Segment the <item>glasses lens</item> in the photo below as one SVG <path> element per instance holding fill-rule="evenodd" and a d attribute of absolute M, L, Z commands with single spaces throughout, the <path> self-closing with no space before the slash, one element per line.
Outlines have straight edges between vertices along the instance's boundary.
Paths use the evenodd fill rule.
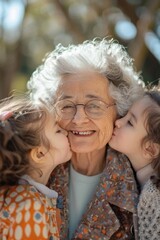
<path fill-rule="evenodd" d="M 55 107 L 56 109 L 57 114 L 61 117 L 61 118 L 66 119 L 73 117 L 76 111 L 76 107 L 75 107 L 74 103 L 73 103 L 70 101 L 61 101 L 57 103 Z"/>
<path fill-rule="evenodd" d="M 105 113 L 107 109 L 107 105 L 104 102 L 96 100 L 91 100 L 93 101 L 89 101 L 85 106 L 85 110 L 88 116 L 95 117 L 96 117 L 96 118 L 101 116 L 105 114 L 103 113 Z"/>

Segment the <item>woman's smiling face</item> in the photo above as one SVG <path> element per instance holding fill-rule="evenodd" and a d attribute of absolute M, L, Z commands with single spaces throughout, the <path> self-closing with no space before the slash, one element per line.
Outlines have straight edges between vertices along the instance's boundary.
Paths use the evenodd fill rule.
<path fill-rule="evenodd" d="M 86 153 L 98 150 L 104 148 L 108 142 L 112 135 L 113 128 L 116 117 L 116 107 L 114 106 L 109 107 L 104 115 L 97 119 L 93 119 L 87 116 L 84 110 L 84 106 L 78 105 L 76 113 L 73 118 L 65 120 L 61 118 L 59 122 L 61 127 L 67 130 L 69 139 L 71 146 L 73 152 L 82 153 Z M 109 96 L 108 89 L 108 81 L 101 75 L 92 72 L 88 73 L 84 72 L 79 74 L 65 76 L 62 80 L 58 92 L 58 100 L 69 100 L 76 104 L 85 104 L 91 100 L 101 100 L 107 104 L 113 104 L 113 99 Z"/>

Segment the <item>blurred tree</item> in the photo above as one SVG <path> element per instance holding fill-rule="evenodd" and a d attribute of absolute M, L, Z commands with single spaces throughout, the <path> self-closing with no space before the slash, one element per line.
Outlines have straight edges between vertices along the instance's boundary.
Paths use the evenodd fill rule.
<path fill-rule="evenodd" d="M 146 34 L 154 29 L 155 25 L 155 17 L 158 7 L 160 12 L 160 2 L 159 0 L 155 0 L 153 1 L 148 1 L 146 4 L 145 8 L 144 8 L 136 22 L 137 31 L 137 35 L 134 40 L 130 42 L 129 47 L 129 52 L 131 56 L 135 59 L 136 66 L 137 66 L 139 70 L 143 67 L 148 50 L 146 43 L 145 45 L 145 40 Z"/>
<path fill-rule="evenodd" d="M 0 37 L 1 35 L 0 42 L 1 49 L 0 60 L 0 96 L 2 97 L 6 97 L 11 89 L 11 84 L 13 79 L 16 74 L 16 73 L 20 68 L 20 59 L 22 58 L 21 53 L 22 37 L 22 31 L 24 18 L 23 18 L 20 26 L 17 33 L 18 37 L 14 36 L 12 40 L 12 36 L 13 32 L 9 32 L 8 29 L 5 29 L 6 9 L 5 1 L 1 1 L 1 20 Z"/>
<path fill-rule="evenodd" d="M 92 0 L 27 0 L 0 0 L 0 46 L 1 50 L 0 59 L 0 98 L 6 97 L 14 88 L 18 91 L 25 91 L 27 81 L 34 70 L 41 62 L 46 53 L 52 51 L 56 44 L 61 43 L 66 46 L 71 43 L 79 43 L 87 39 L 91 39 L 95 37 L 103 37 L 107 36 L 115 38 L 127 48 L 129 53 L 135 60 L 136 69 L 144 71 L 142 72 L 146 82 L 151 81 L 158 80 L 159 75 L 160 57 L 160 0 L 153 0 Z"/>

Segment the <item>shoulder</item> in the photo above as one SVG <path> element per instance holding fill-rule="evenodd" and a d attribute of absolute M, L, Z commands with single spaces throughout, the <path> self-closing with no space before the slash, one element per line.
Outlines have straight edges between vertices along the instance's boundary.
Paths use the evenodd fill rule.
<path fill-rule="evenodd" d="M 140 239 L 151 239 L 149 240 L 156 239 L 160 239 L 156 237 L 159 236 L 160 230 L 160 188 L 150 179 L 145 185 L 140 195 L 140 197 L 138 205 L 138 210 L 137 208 L 138 213 L 138 217 L 139 233 Z"/>
<path fill-rule="evenodd" d="M 118 152 L 109 147 L 108 147 L 107 151 L 106 160 L 106 166 L 105 171 L 107 172 L 109 171 L 113 176 L 113 174 L 117 176 L 118 178 L 118 180 L 125 180 L 123 179 L 131 180 L 135 179 L 134 174 L 134 172 L 128 159 L 125 155 Z"/>
<path fill-rule="evenodd" d="M 19 202 L 23 201 L 25 199 L 29 198 L 33 198 L 37 196 L 38 194 L 39 196 L 38 191 L 34 186 L 30 185 L 26 184 L 28 185 L 22 185 L 8 186 L 2 187 L 0 190 L 0 195 L 4 195 L 5 197 L 13 199 L 14 201 L 18 203 Z"/>
<path fill-rule="evenodd" d="M 130 164 L 128 159 L 123 155 L 115 151 L 110 148 L 107 149 L 106 162 L 106 166 L 101 177 L 101 179 L 98 191 L 103 192 L 104 192 L 106 197 L 107 197 L 107 201 L 127 210 L 131 212 L 135 210 L 137 202 L 138 202 L 138 195 L 137 186 L 133 171 Z"/>
<path fill-rule="evenodd" d="M 4 188 L 0 190 L 0 199 L 2 203 L 0 211 L 0 221 L 2 228 L 0 231 L 0 235 L 7 234 L 15 234 L 16 239 L 50 239 L 51 236 L 54 236 L 56 240 L 58 235 L 57 222 L 57 212 L 55 202 L 53 198 L 53 200 L 48 198 L 42 194 L 38 192 L 34 186 L 26 185 L 20 185 L 8 188 Z"/>
<path fill-rule="evenodd" d="M 150 178 L 145 185 L 140 195 L 138 206 L 138 213 L 139 219 L 143 219 L 142 218 L 146 219 L 149 217 L 155 218 L 160 216 L 160 190 L 156 185 Z"/>
<path fill-rule="evenodd" d="M 139 203 L 139 207 L 143 207 L 148 206 L 151 204 L 153 208 L 154 205 L 160 209 L 160 186 L 159 182 L 158 184 L 153 182 L 152 179 L 149 179 L 146 184 L 145 184 L 143 189 L 140 195 Z"/>
<path fill-rule="evenodd" d="M 36 209 L 40 209 L 44 204 L 45 198 L 43 195 L 38 192 L 34 186 L 26 185 L 16 185 L 18 186 L 5 187 L 0 189 L 0 209 L 2 208 L 8 211 L 9 216 L 11 214 L 13 215 L 24 210 L 26 211 L 34 208 Z"/>

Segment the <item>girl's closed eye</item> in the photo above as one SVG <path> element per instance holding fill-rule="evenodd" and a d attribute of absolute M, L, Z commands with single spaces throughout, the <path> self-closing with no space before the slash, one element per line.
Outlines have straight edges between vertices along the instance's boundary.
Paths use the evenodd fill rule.
<path fill-rule="evenodd" d="M 127 123 L 128 125 L 133 126 L 133 125 L 130 119 L 129 121 L 128 119 Z"/>
<path fill-rule="evenodd" d="M 61 133 L 62 132 L 59 128 L 56 132 L 57 133 Z"/>

